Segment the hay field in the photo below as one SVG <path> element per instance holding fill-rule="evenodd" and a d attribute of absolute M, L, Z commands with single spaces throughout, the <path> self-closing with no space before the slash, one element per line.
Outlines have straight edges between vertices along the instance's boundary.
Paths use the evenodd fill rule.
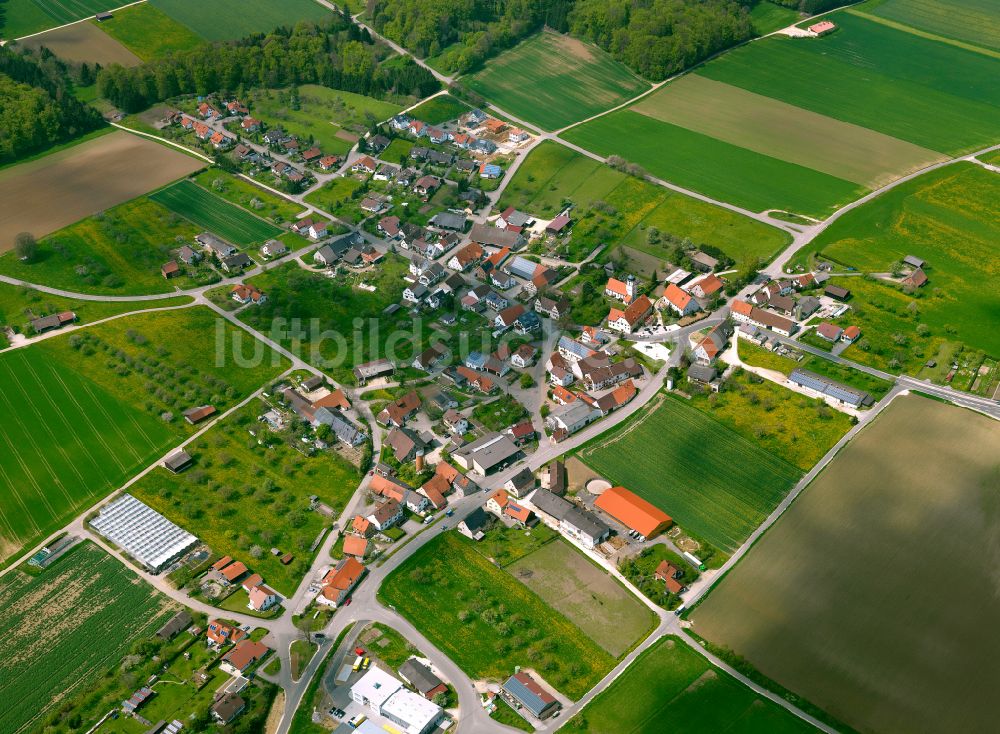
<path fill-rule="evenodd" d="M 1000 557 L 1000 423 L 975 413 L 917 396 L 900 397 L 852 442 L 694 612 L 694 630 L 715 643 L 732 648 L 768 676 L 861 731 L 919 734 L 947 731 L 991 731 L 995 728 L 994 693 L 1000 683 L 1000 639 L 993 632 L 1000 609 L 1000 584 L 996 571 Z"/>
<path fill-rule="evenodd" d="M 868 188 L 877 188 L 901 176 L 947 158 L 943 154 L 855 125 L 847 123 L 695 74 L 690 74 L 672 82 L 629 109 L 659 120 L 696 131 L 734 145 L 850 181 Z"/>
<path fill-rule="evenodd" d="M 196 3 L 186 0 L 150 0 L 152 4 L 205 39 L 213 41 L 237 39 L 255 33 L 266 33 L 278 27 L 291 27 L 301 20 L 320 20 L 329 15 L 331 11 L 313 0 L 282 0 L 278 2 L 271 0 L 202 0 Z"/>
<path fill-rule="evenodd" d="M 245 246 L 281 235 L 282 230 L 269 222 L 219 197 L 189 180 L 183 180 L 153 194 L 149 198 L 182 216 L 199 227 L 207 229 L 225 240 L 239 246 Z"/>
<path fill-rule="evenodd" d="M 140 64 L 142 60 L 123 45 L 91 23 L 77 23 L 72 25 L 44 32 L 19 42 L 18 45 L 26 48 L 39 49 L 44 46 L 63 59 L 71 62 L 107 65 L 117 63 L 126 66 L 134 66 Z"/>
<path fill-rule="evenodd" d="M 68 699 L 78 689 L 97 680 L 110 669 L 117 672 L 120 661 L 134 641 L 152 634 L 178 607 L 132 573 L 127 567 L 88 541 L 75 548 L 39 576 L 12 572 L 0 584 L 0 637 L 5 641 L 5 653 L 0 662 L 0 694 L 6 703 L 0 711 L 0 732 L 28 732 L 36 721 Z"/>
<path fill-rule="evenodd" d="M 142 59 L 149 60 L 171 52 L 191 50 L 204 42 L 202 38 L 148 2 L 116 11 L 113 18 L 99 23 L 91 21 L 103 32 L 116 39 Z"/>
<path fill-rule="evenodd" d="M 565 725 L 565 731 L 575 734 L 659 734 L 666 732 L 749 734 L 808 734 L 816 730 L 780 707 L 758 695 L 727 674 L 714 668 L 676 636 L 670 635 L 662 638 L 641 654 L 624 673 Z"/>
<path fill-rule="evenodd" d="M 128 401 L 116 399 L 102 387 L 71 368 L 72 361 L 53 360 L 50 351 L 32 347 L 6 352 L 0 359 L 0 420 L 0 564 L 19 552 L 22 547 L 40 541 L 80 511 L 120 486 L 124 480 L 152 462 L 166 450 L 176 432 L 157 418 L 144 413 Z"/>
<path fill-rule="evenodd" d="M 798 469 L 677 398 L 663 396 L 624 427 L 603 435 L 579 451 L 578 458 L 610 481 L 629 488 L 666 512 L 683 528 L 730 554 L 764 520 L 802 474 Z"/>
<path fill-rule="evenodd" d="M 204 167 L 203 163 L 192 157 L 149 140 L 121 131 L 116 131 L 32 161 L 0 170 L 0 198 L 5 204 L 0 213 L 0 254 L 9 250 L 17 233 L 27 230 L 39 238 L 93 214 L 133 198 Z"/>
<path fill-rule="evenodd" d="M 655 625 L 656 618 L 653 612 L 615 579 L 566 542 L 560 539 L 546 544 L 507 567 L 507 571 L 533 591 L 556 610 L 565 615 L 611 655 L 619 657 L 645 637 Z"/>
<path fill-rule="evenodd" d="M 1000 36 L 995 32 L 1000 22 L 1000 6 L 993 0 L 884 0 L 873 7 L 865 7 L 857 12 L 872 15 L 905 24 L 917 29 L 991 49 L 1000 50 Z"/>
<path fill-rule="evenodd" d="M 831 18 L 840 26 L 838 32 L 820 39 L 794 39 L 773 37 L 732 50 L 699 69 L 701 75 L 843 121 L 859 125 L 929 149 L 955 155 L 976 150 L 996 142 L 1000 132 L 1000 107 L 997 103 L 996 82 L 1000 61 L 988 56 L 924 38 L 844 11 Z"/>
<path fill-rule="evenodd" d="M 558 129 L 620 104 L 648 89 L 650 85 L 597 47 L 570 37 L 543 31 L 488 62 L 484 69 L 462 79 L 464 83 L 505 112 L 547 130 Z"/>

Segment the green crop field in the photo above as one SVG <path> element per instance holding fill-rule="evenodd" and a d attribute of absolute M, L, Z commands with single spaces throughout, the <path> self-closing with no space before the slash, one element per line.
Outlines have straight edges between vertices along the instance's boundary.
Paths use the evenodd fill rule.
<path fill-rule="evenodd" d="M 143 60 L 150 60 L 172 52 L 192 50 L 205 41 L 190 29 L 176 21 L 148 1 L 116 11 L 112 19 L 100 22 L 93 21 L 99 28 L 120 42 Z"/>
<path fill-rule="evenodd" d="M 485 69 L 462 79 L 463 83 L 505 112 L 547 130 L 558 129 L 623 103 L 648 89 L 649 84 L 597 47 L 567 36 L 543 31 L 487 62 Z"/>
<path fill-rule="evenodd" d="M 690 74 L 677 79 L 630 108 L 649 117 L 707 135 L 730 144 L 811 169 L 870 188 L 877 188 L 901 176 L 945 159 L 944 155 L 860 126 L 847 123 L 696 74 Z"/>
<path fill-rule="evenodd" d="M 1000 50 L 1000 38 L 995 31 L 1000 21 L 1000 6 L 992 0 L 883 0 L 874 6 L 863 6 L 857 11 L 905 24 L 913 28 L 992 49 Z"/>
<path fill-rule="evenodd" d="M 758 443 L 771 453 L 804 471 L 810 470 L 851 427 L 850 416 L 826 406 L 821 400 L 809 398 L 747 372 L 732 376 L 726 383 L 726 389 L 717 394 L 697 394 L 692 401 L 693 405 L 724 425 L 751 441 Z M 753 344 L 749 346 L 768 354 L 773 354 Z M 746 344 L 745 340 L 740 340 L 740 349 Z"/>
<path fill-rule="evenodd" d="M 662 509 L 683 528 L 730 554 L 759 525 L 791 488 L 801 474 L 796 468 L 679 399 L 664 395 L 626 426 L 603 435 L 580 451 L 579 458 L 610 481 L 627 487 Z"/>
<path fill-rule="evenodd" d="M 567 131 L 563 136 L 566 140 L 604 156 L 618 155 L 645 168 L 652 175 L 756 212 L 774 208 L 817 216 L 829 213 L 836 207 L 859 197 L 866 190 L 857 184 L 804 167 L 727 143 L 701 133 L 664 122 L 626 108 Z"/>
<path fill-rule="evenodd" d="M 513 674 L 515 666 L 531 666 L 539 670 L 547 682 L 572 699 L 578 699 L 612 669 L 615 659 L 585 635 L 579 628 L 513 577 L 498 568 L 470 547 L 471 542 L 454 532 L 446 532 L 431 540 L 403 562 L 384 582 L 378 593 L 381 603 L 391 604 L 417 627 L 437 647 L 472 677 L 500 681 Z"/>
<path fill-rule="evenodd" d="M 834 118 L 865 127 L 929 149 L 956 155 L 993 144 L 1000 135 L 1000 112 L 995 89 L 998 60 L 888 27 L 845 11 L 832 16 L 841 29 L 822 39 L 794 39 L 773 37 L 735 49 L 700 68 L 698 74 Z"/>
<path fill-rule="evenodd" d="M 0 565 L 29 545 L 39 542 L 78 512 L 119 487 L 124 480 L 156 459 L 169 445 L 176 432 L 155 417 L 145 414 L 129 402 L 117 399 L 98 384 L 73 370 L 72 361 L 53 360 L 50 350 L 32 347 L 8 352 L 0 357 L 0 381 L 4 386 L 0 398 Z"/>
<path fill-rule="evenodd" d="M 287 436 L 271 436 L 256 417 L 267 408 L 256 400 L 221 422 L 187 448 L 196 465 L 178 476 L 159 467 L 131 487 L 130 492 L 209 544 L 214 552 L 240 558 L 281 594 L 291 596 L 311 561 L 310 546 L 329 520 L 309 508 L 309 496 L 314 494 L 340 514 L 361 480 L 356 469 L 330 450 L 308 458 L 287 443 Z M 294 554 L 296 561 L 286 566 L 268 552 L 272 546 Z M 247 441 L 247 430 L 254 430 L 265 442 Z M 253 545 L 264 551 L 258 559 L 250 551 Z M 207 511 L 209 504 L 220 509 Z"/>
<path fill-rule="evenodd" d="M 235 39 L 255 33 L 266 33 L 278 27 L 290 27 L 303 20 L 320 20 L 329 15 L 331 11 L 313 0 L 283 0 L 279 3 L 263 0 L 206 0 L 194 4 L 187 0 L 149 0 L 158 8 L 205 39 L 214 41 Z"/>
<path fill-rule="evenodd" d="M 996 663 L 1000 642 L 991 632 L 1000 609 L 1000 597 L 996 595 L 994 545 L 1000 514 L 996 491 L 1000 477 L 1000 432 L 994 419 L 942 402 L 915 396 L 900 396 L 865 429 L 830 464 L 693 613 L 694 631 L 715 643 L 730 648 L 767 676 L 860 731 L 910 732 L 991 731 L 995 724 L 992 696 L 1000 680 Z M 947 588 L 947 599 L 929 589 L 927 579 L 939 579 Z"/>
<path fill-rule="evenodd" d="M 757 694 L 724 672 L 717 670 L 676 636 L 671 635 L 662 638 L 639 656 L 628 669 L 565 726 L 567 732 L 593 734 L 658 734 L 665 731 L 699 734 L 713 732 L 732 734 L 806 734 L 816 729 L 772 702 Z"/>
<path fill-rule="evenodd" d="M 229 203 L 207 190 L 188 180 L 183 180 L 151 195 L 151 199 L 186 218 L 201 228 L 207 229 L 218 236 L 238 246 L 246 246 L 263 241 L 281 234 L 281 229 L 241 208 Z"/>
<path fill-rule="evenodd" d="M 184 276 L 165 281 L 160 272 L 161 265 L 171 259 L 173 250 L 178 247 L 177 240 L 192 242 L 199 229 L 149 198 L 141 197 L 90 217 L 57 231 L 39 241 L 36 256 L 29 262 L 21 262 L 12 252 L 0 257 L 0 273 L 35 283 L 82 293 L 125 295 L 169 293 L 176 287 L 191 287 L 196 284 L 192 279 Z"/>
<path fill-rule="evenodd" d="M 741 215 L 630 177 L 557 143 L 546 141 L 532 150 L 501 197 L 499 209 L 514 206 L 540 217 L 552 217 L 560 211 L 566 199 L 585 211 L 597 200 L 614 206 L 619 213 L 613 218 L 618 241 L 659 257 L 668 257 L 665 247 L 648 243 L 648 229 L 654 227 L 662 233 L 718 247 L 741 265 L 749 259 L 769 259 L 791 240 L 786 233 Z M 574 239 L 587 236 L 588 227 L 574 227 Z"/>
<path fill-rule="evenodd" d="M 610 654 L 618 658 L 645 637 L 656 626 L 656 618 L 652 611 L 615 579 L 568 543 L 560 539 L 546 544 L 508 566 L 507 571 L 537 594 L 558 612 L 564 615 Z"/>
<path fill-rule="evenodd" d="M 855 283 L 855 278 L 843 284 L 857 294 L 851 304 L 871 317 L 869 343 L 886 348 L 885 364 L 897 349 L 891 342 L 894 333 L 901 331 L 914 343 L 937 336 L 1000 356 L 1000 334 L 996 327 L 996 316 L 1000 309 L 1000 256 L 996 244 L 1000 239 L 1000 177 L 974 164 L 961 162 L 911 180 L 842 217 L 811 244 L 810 248 L 862 271 L 888 272 L 892 263 L 912 254 L 927 261 L 928 284 L 911 296 L 882 283 Z M 858 345 L 853 345 L 844 356 L 864 361 Z M 930 328 L 929 334 L 917 336 L 916 329 L 922 322 Z M 911 364 L 920 365 L 922 355 L 912 354 Z M 933 355 L 927 347 L 924 359 Z M 872 301 L 874 297 L 883 302 L 880 306 Z M 884 329 L 876 322 L 886 321 Z"/>
<path fill-rule="evenodd" d="M 5 640 L 5 653 L 0 663 L 0 693 L 7 702 L 0 713 L 0 731 L 9 732 L 29 731 L 40 718 L 72 696 L 76 690 L 106 675 L 108 670 L 117 670 L 121 659 L 136 640 L 151 635 L 176 608 L 116 559 L 89 543 L 84 543 L 37 577 L 17 572 L 5 576 L 0 584 L 0 636 Z"/>
<path fill-rule="evenodd" d="M 246 180 L 216 168 L 209 168 L 192 178 L 200 186 L 210 191 L 215 195 L 271 221 L 277 223 L 295 221 L 300 213 L 305 212 L 305 207 L 263 189 Z"/>
<path fill-rule="evenodd" d="M 438 95 L 423 102 L 407 113 L 410 117 L 420 120 L 430 125 L 437 125 L 457 118 L 469 110 L 468 105 L 451 95 L 446 93 Z"/>
<path fill-rule="evenodd" d="M 7 40 L 34 33 L 89 17 L 97 12 L 110 9 L 108 0 L 7 0 L 0 9 L 0 37 Z"/>
<path fill-rule="evenodd" d="M 280 125 L 288 132 L 306 140 L 310 139 L 327 154 L 346 155 L 358 138 L 370 129 L 372 125 L 388 119 L 398 113 L 403 107 L 395 103 L 313 84 L 298 86 L 298 108 L 292 105 L 287 90 L 256 90 L 248 98 L 254 114 L 274 126 Z"/>
<path fill-rule="evenodd" d="M 801 16 L 796 10 L 765 0 L 758 0 L 749 11 L 754 31 L 760 36 L 791 25 L 797 22 Z"/>

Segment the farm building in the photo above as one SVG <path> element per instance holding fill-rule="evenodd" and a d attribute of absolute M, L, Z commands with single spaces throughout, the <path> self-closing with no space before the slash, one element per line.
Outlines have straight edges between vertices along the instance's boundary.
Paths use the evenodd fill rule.
<path fill-rule="evenodd" d="M 486 435 L 460 448 L 453 453 L 453 459 L 466 470 L 474 470 L 485 475 L 508 466 L 521 456 L 521 450 L 508 435 L 493 432 Z"/>
<path fill-rule="evenodd" d="M 603 492 L 595 502 L 595 506 L 644 538 L 652 538 L 669 527 L 672 523 L 670 516 L 641 497 L 621 486 L 617 486 Z"/>
<path fill-rule="evenodd" d="M 355 366 L 353 370 L 354 374 L 360 385 L 365 385 L 369 380 L 381 377 L 391 376 L 394 371 L 394 367 L 391 361 L 385 358 Z"/>
<path fill-rule="evenodd" d="M 517 705 L 526 708 L 535 718 L 544 719 L 554 714 L 560 707 L 559 702 L 550 694 L 546 691 L 526 672 L 519 672 L 510 677 L 501 688 L 502 694 Z"/>
<path fill-rule="evenodd" d="M 842 404 L 856 408 L 871 405 L 873 400 L 869 394 L 804 369 L 794 369 L 788 377 L 789 382 L 815 391 L 832 398 Z"/>
<path fill-rule="evenodd" d="M 404 681 L 415 688 L 419 693 L 429 700 L 433 699 L 436 694 L 447 692 L 447 686 L 424 664 L 414 658 L 410 658 L 399 667 L 397 672 Z"/>
<path fill-rule="evenodd" d="M 123 494 L 120 498 L 102 508 L 98 516 L 89 523 L 103 536 L 118 546 L 152 572 L 157 573 L 193 546 L 197 541 L 196 537 L 168 520 L 162 515 L 129 494 Z"/>

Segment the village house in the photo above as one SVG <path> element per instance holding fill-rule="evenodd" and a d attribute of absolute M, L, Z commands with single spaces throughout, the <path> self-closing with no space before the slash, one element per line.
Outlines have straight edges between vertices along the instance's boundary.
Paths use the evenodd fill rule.
<path fill-rule="evenodd" d="M 361 579 L 365 572 L 365 568 L 355 557 L 346 557 L 325 575 L 322 581 L 322 590 L 316 598 L 317 603 L 322 604 L 336 608 L 344 603 Z"/>
<path fill-rule="evenodd" d="M 484 252 L 481 246 L 474 242 L 470 242 L 464 247 L 453 254 L 446 265 L 451 269 L 462 272 L 468 270 L 479 262 L 484 257 Z"/>
<path fill-rule="evenodd" d="M 654 574 L 654 578 L 664 582 L 667 591 L 674 594 L 680 594 L 687 588 L 677 580 L 682 577 L 683 573 L 681 570 L 666 560 L 662 560 L 656 568 Z"/>
<path fill-rule="evenodd" d="M 578 507 L 568 500 L 544 489 L 537 489 L 528 499 L 526 503 L 536 511 L 546 524 L 578 542 L 585 548 L 592 550 L 610 537 L 611 528 L 592 513 Z"/>
<path fill-rule="evenodd" d="M 839 341 L 843 333 L 843 329 L 839 326 L 828 322 L 823 322 L 818 325 L 816 329 L 816 335 L 827 341 L 835 343 L 835 342 Z"/>
<path fill-rule="evenodd" d="M 377 165 L 374 159 L 369 156 L 361 156 L 351 167 L 351 171 L 355 173 L 361 173 L 372 174 L 377 170 Z"/>
<path fill-rule="evenodd" d="M 733 332 L 731 321 L 727 320 L 711 329 L 707 335 L 699 341 L 694 350 L 695 356 L 699 363 L 706 364 L 711 364 L 726 347 Z"/>
<path fill-rule="evenodd" d="M 736 322 L 750 324 L 757 327 L 770 329 L 784 336 L 790 336 L 797 328 L 797 324 L 789 319 L 755 307 L 745 301 L 736 299 L 731 302 L 731 318 Z"/>
<path fill-rule="evenodd" d="M 366 518 L 380 533 L 401 523 L 404 518 L 403 506 L 395 500 L 391 499 L 381 501 Z"/>
<path fill-rule="evenodd" d="M 261 248 L 261 254 L 267 258 L 272 258 L 282 256 L 289 252 L 288 246 L 278 240 L 271 239 L 266 241 L 264 245 Z"/>
<path fill-rule="evenodd" d="M 630 334 L 641 325 L 653 310 L 653 305 L 647 296 L 641 295 L 623 311 L 612 308 L 607 318 L 609 328 L 624 334 Z M 689 299 L 688 294 L 682 294 Z"/>
<path fill-rule="evenodd" d="M 252 586 L 248 593 L 248 608 L 254 611 L 263 612 L 268 610 L 280 602 L 280 597 L 270 588 L 262 584 Z"/>
<path fill-rule="evenodd" d="M 537 349 L 529 344 L 521 344 L 510 357 L 511 364 L 515 367 L 521 369 L 529 367 L 533 364 Z"/>
<path fill-rule="evenodd" d="M 663 299 L 667 306 L 677 314 L 683 317 L 696 313 L 700 308 L 699 304 L 694 299 L 691 295 L 685 292 L 675 284 L 669 283 L 664 290 Z"/>
<path fill-rule="evenodd" d="M 243 305 L 251 304 L 258 305 L 267 301 L 267 296 L 254 286 L 249 284 L 240 284 L 233 287 L 231 295 L 231 299 Z"/>
<path fill-rule="evenodd" d="M 407 420 L 414 415 L 420 409 L 421 400 L 415 389 L 386 405 L 376 418 L 379 425 L 400 427 L 404 426 Z"/>
<path fill-rule="evenodd" d="M 234 676 L 241 675 L 248 670 L 250 666 L 264 658 L 271 650 L 261 642 L 245 639 L 238 643 L 224 655 L 219 667 Z"/>
<path fill-rule="evenodd" d="M 469 427 L 468 420 L 460 413 L 456 409 L 451 408 L 443 415 L 443 421 L 446 427 L 453 433 L 457 435 L 463 435 L 467 432 Z"/>

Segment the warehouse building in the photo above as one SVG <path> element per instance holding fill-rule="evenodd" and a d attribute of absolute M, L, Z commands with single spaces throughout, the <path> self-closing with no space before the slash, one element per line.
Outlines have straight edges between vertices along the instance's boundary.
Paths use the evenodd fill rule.
<path fill-rule="evenodd" d="M 424 697 L 405 688 L 402 682 L 383 670 L 374 667 L 351 687 L 352 701 L 368 708 L 374 713 L 384 717 L 403 729 L 406 734 L 426 734 L 435 729 L 442 716 L 443 709 Z"/>

